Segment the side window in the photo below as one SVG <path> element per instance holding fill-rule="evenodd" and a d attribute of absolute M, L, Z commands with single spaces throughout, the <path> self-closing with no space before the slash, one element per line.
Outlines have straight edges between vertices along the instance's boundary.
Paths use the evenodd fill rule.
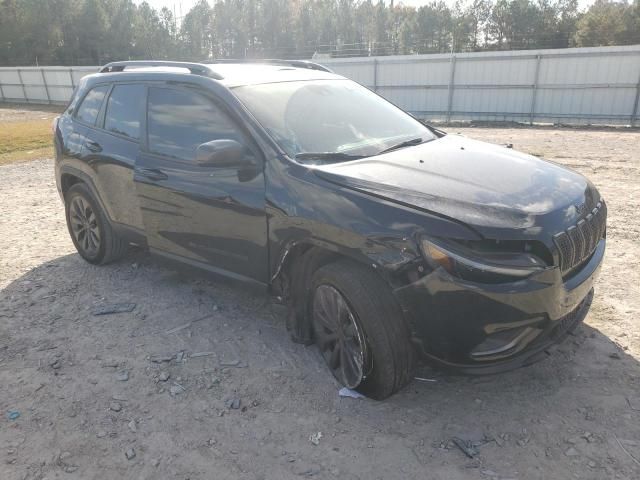
<path fill-rule="evenodd" d="M 85 96 L 77 110 L 76 118 L 91 125 L 94 125 L 101 107 L 104 98 L 108 90 L 108 85 L 103 85 L 91 89 L 87 95 Z"/>
<path fill-rule="evenodd" d="M 143 110 L 144 92 L 144 86 L 136 84 L 115 85 L 112 91 L 107 102 L 104 127 L 108 131 L 128 137 L 136 140 L 140 138 L 140 122 Z"/>
<path fill-rule="evenodd" d="M 148 97 L 148 140 L 149 150 L 153 153 L 188 161 L 194 161 L 197 148 L 200 144 L 219 139 L 231 139 L 244 143 L 241 133 L 230 118 L 212 100 L 197 92 L 150 87 Z"/>

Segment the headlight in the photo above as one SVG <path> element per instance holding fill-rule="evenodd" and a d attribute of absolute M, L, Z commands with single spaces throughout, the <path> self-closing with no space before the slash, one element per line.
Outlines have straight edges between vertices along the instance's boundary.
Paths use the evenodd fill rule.
<path fill-rule="evenodd" d="M 542 260 L 535 255 L 526 251 L 524 242 L 511 242 L 510 250 L 501 251 L 497 248 L 489 249 L 479 242 L 476 249 L 473 245 L 464 245 L 450 241 L 446 242 L 440 240 L 422 238 L 421 246 L 425 259 L 434 269 L 441 267 L 452 275 L 471 281 L 483 283 L 501 283 L 517 281 L 543 270 L 546 266 Z M 522 251 L 513 248 L 514 243 L 522 246 Z"/>

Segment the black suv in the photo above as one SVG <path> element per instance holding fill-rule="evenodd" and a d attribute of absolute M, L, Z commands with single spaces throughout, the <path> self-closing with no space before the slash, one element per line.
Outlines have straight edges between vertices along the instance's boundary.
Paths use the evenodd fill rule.
<path fill-rule="evenodd" d="M 597 189 L 579 173 L 531 156 L 430 128 L 364 87 L 310 62 L 273 61 L 261 63 L 116 62 L 82 80 L 65 112 L 55 122 L 56 182 L 65 204 L 69 232 L 80 255 L 93 264 L 105 264 L 120 257 L 132 242 L 165 257 L 263 287 L 289 307 L 287 325 L 296 341 L 316 344 L 338 382 L 374 398 L 385 398 L 410 381 L 414 365 L 420 358 L 461 373 L 490 373 L 532 363 L 581 322 L 590 307 L 595 279 L 605 252 L 606 206 Z"/>

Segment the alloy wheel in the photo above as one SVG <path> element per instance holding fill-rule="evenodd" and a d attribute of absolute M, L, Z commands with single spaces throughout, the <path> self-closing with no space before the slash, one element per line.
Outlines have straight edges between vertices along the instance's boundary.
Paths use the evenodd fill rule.
<path fill-rule="evenodd" d="M 69 211 L 69 218 L 72 231 L 77 244 L 87 256 L 91 257 L 96 256 L 100 248 L 101 234 L 97 221 L 96 215 L 91 205 L 85 199 L 80 196 L 76 196 L 72 199 Z"/>
<path fill-rule="evenodd" d="M 314 331 L 320 351 L 336 379 L 349 388 L 356 388 L 364 378 L 367 353 L 364 335 L 351 308 L 343 295 L 336 289 L 329 285 L 324 284 L 317 287 L 313 299 L 313 309 Z"/>

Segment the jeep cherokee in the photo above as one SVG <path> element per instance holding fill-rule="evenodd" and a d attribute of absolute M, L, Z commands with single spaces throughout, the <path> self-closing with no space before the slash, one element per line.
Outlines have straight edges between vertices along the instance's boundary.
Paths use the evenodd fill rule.
<path fill-rule="evenodd" d="M 460 373 L 494 373 L 534 362 L 582 321 L 590 307 L 595 279 L 605 252 L 606 206 L 597 189 L 580 174 L 550 162 L 509 149 L 445 133 L 424 124 L 371 91 L 316 64 L 300 61 L 191 63 L 187 62 L 114 62 L 81 80 L 66 111 L 55 122 L 56 182 L 65 206 L 69 234 L 80 255 L 92 264 L 105 264 L 120 257 L 131 242 L 162 256 L 264 288 L 290 309 L 286 324 L 296 342 L 315 343 L 338 382 L 379 400 L 410 382 L 415 363 L 422 359 Z"/>

